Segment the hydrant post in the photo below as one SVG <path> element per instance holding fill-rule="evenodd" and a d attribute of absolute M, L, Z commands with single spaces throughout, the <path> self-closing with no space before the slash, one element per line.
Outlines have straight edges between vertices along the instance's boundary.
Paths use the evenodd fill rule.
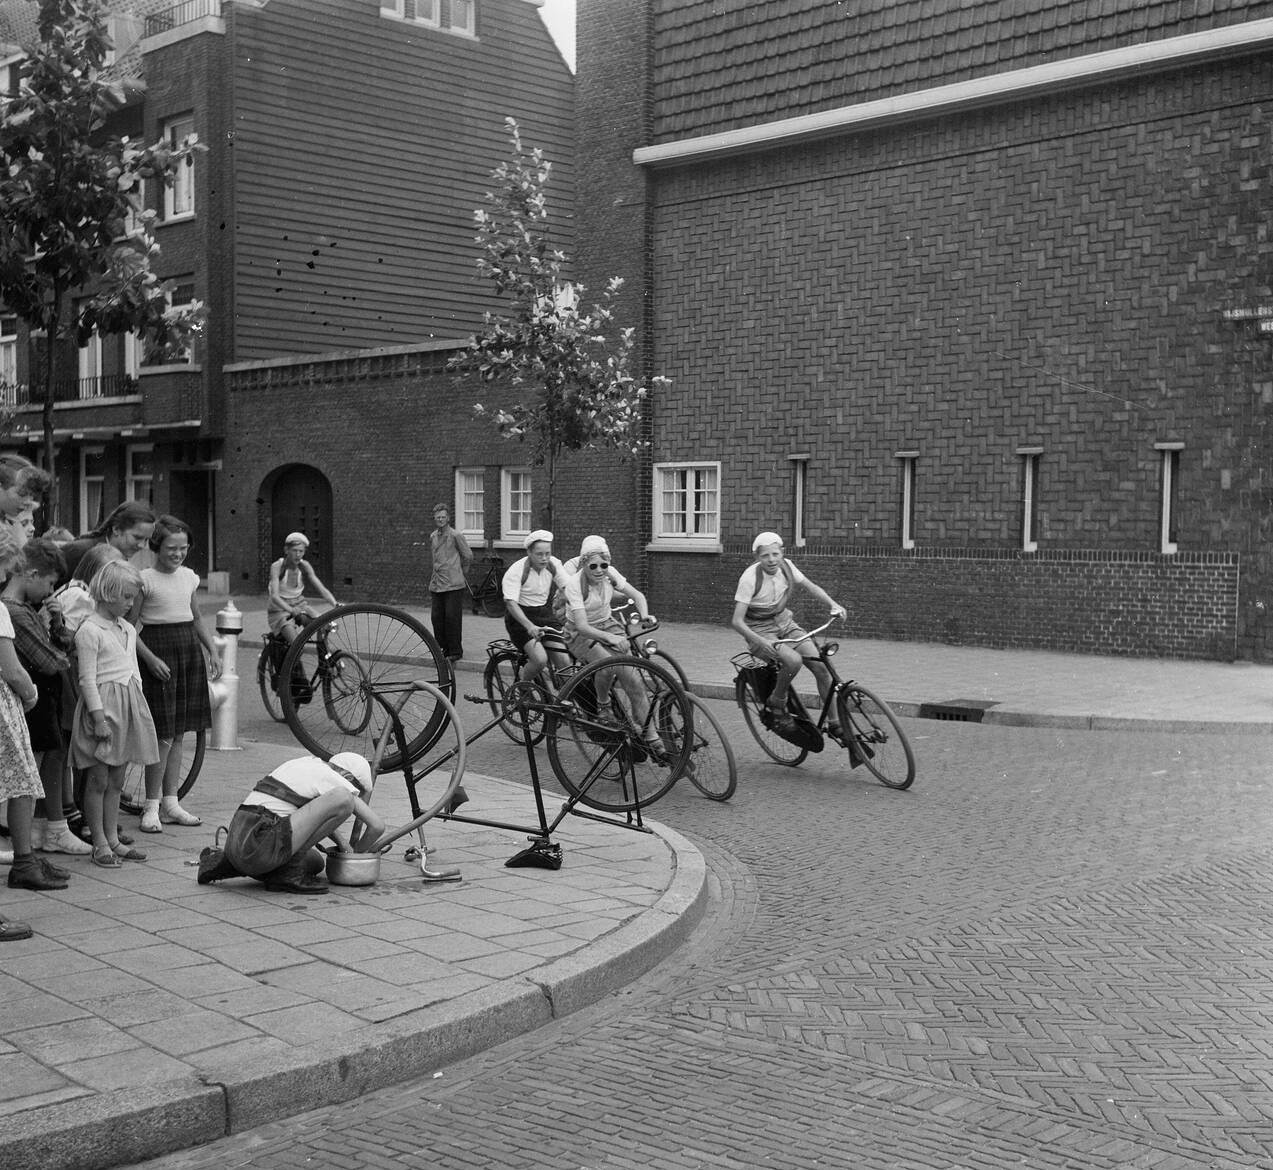
<path fill-rule="evenodd" d="M 222 751 L 239 750 L 237 739 L 238 697 L 239 677 L 237 669 L 237 655 L 238 641 L 243 629 L 242 614 L 231 600 L 227 600 L 225 607 L 216 614 L 216 632 L 214 642 L 220 652 L 222 667 L 221 676 L 209 684 L 213 712 L 210 748 Z"/>

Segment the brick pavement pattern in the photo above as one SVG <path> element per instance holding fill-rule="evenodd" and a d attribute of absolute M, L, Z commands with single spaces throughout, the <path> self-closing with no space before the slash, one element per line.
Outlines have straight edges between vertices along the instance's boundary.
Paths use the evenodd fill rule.
<path fill-rule="evenodd" d="M 749 745 L 737 714 L 715 705 L 741 755 L 741 790 L 728 806 L 710 805 L 677 787 L 659 814 L 697 842 L 709 858 L 711 909 L 690 942 L 647 976 L 596 1005 L 426 1078 L 152 1163 L 157 1170 L 227 1167 L 641 1168 L 830 1166 L 888 1170 L 1025 1166 L 1072 1170 L 1273 1168 L 1272 939 L 1265 909 L 1273 892 L 1268 770 L 1262 738 L 912 723 L 922 778 L 909 794 L 884 791 L 826 754 L 792 772 L 764 762 Z"/>

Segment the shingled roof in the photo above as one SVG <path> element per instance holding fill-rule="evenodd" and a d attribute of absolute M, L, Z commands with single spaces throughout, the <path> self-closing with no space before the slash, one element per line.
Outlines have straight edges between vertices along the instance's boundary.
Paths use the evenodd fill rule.
<path fill-rule="evenodd" d="M 780 0 L 653 0 L 653 135 L 656 142 L 741 128 L 1060 60 L 1273 17 L 1273 0 Z"/>

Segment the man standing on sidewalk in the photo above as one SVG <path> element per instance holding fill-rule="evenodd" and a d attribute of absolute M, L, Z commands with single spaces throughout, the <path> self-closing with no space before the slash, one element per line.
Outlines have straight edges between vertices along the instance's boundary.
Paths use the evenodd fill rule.
<path fill-rule="evenodd" d="M 463 657 L 462 627 L 467 571 L 472 559 L 472 553 L 464 537 L 451 526 L 448 506 L 440 503 L 434 509 L 435 530 L 431 535 L 432 569 L 429 586 L 432 597 L 431 619 L 434 634 L 448 659 L 453 662 Z"/>

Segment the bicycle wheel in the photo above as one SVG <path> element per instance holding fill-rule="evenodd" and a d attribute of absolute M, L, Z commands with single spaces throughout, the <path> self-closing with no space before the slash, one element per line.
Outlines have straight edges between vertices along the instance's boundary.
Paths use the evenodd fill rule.
<path fill-rule="evenodd" d="M 673 673 L 682 689 L 688 693 L 691 689 L 684 671 L 677 660 L 661 649 L 655 649 L 651 654 L 651 658 Z"/>
<path fill-rule="evenodd" d="M 264 708 L 267 714 L 276 722 L 285 722 L 279 697 L 274 685 L 274 675 L 272 670 L 274 650 L 267 639 L 257 662 L 257 674 L 258 686 Z"/>
<path fill-rule="evenodd" d="M 483 593 L 481 597 L 482 608 L 485 615 L 489 617 L 496 618 L 504 616 L 506 609 L 502 594 L 498 588 L 490 588 Z"/>
<path fill-rule="evenodd" d="M 898 790 L 908 789 L 915 779 L 915 761 L 912 748 L 898 720 L 886 703 L 866 688 L 850 682 L 841 688 L 837 696 L 837 706 L 846 738 L 851 734 L 867 768 L 885 785 Z"/>
<path fill-rule="evenodd" d="M 721 726 L 704 702 L 692 693 L 687 695 L 692 712 L 691 747 L 684 774 L 703 795 L 718 802 L 728 800 L 736 790 L 737 780 L 736 764 L 733 752 Z"/>
<path fill-rule="evenodd" d="M 354 751 L 369 757 L 388 718 L 374 696 L 403 694 L 415 679 L 433 684 L 449 697 L 455 696 L 452 670 L 435 638 L 416 619 L 396 608 L 377 604 L 357 603 L 332 609 L 307 625 L 291 646 L 279 676 L 292 679 L 297 667 L 322 690 L 322 703 L 313 703 L 313 687 L 282 686 L 279 693 L 288 727 L 305 748 L 323 759 L 342 751 Z M 425 691 L 415 691 L 406 697 L 400 714 L 410 760 L 416 760 L 433 746 L 443 733 L 450 715 Z M 404 761 L 401 749 L 395 745 L 387 752 L 380 769 L 387 772 L 401 770 Z"/>
<path fill-rule="evenodd" d="M 683 732 L 694 724 L 689 699 L 668 670 L 643 658 L 617 656 L 586 665 L 569 679 L 559 693 L 560 707 L 547 712 L 545 736 L 550 764 L 560 785 L 581 803 L 602 811 L 625 812 L 650 804 L 666 793 L 683 772 L 691 751 L 690 737 Z"/>
<path fill-rule="evenodd" d="M 765 706 L 747 679 L 740 675 L 735 679 L 735 698 L 751 733 L 764 752 L 779 764 L 792 767 L 798 766 L 807 756 L 807 750 L 782 738 L 774 732 L 769 724 Z"/>
<path fill-rule="evenodd" d="M 501 719 L 500 728 L 514 743 L 522 744 L 526 742 L 520 715 L 507 715 L 505 707 L 506 695 L 513 685 L 519 681 L 523 656 L 518 651 L 502 651 L 489 658 L 484 673 L 484 687 L 491 709 L 492 717 Z M 543 715 L 541 710 L 528 709 L 525 713 L 532 746 L 541 742 L 544 736 Z"/>
<path fill-rule="evenodd" d="M 179 800 L 185 797 L 194 786 L 205 758 L 207 731 L 201 730 L 188 733 L 184 736 L 181 779 L 177 794 Z M 120 810 L 139 816 L 144 810 L 145 794 L 145 767 L 138 764 L 129 764 L 126 768 L 120 799 Z"/>

